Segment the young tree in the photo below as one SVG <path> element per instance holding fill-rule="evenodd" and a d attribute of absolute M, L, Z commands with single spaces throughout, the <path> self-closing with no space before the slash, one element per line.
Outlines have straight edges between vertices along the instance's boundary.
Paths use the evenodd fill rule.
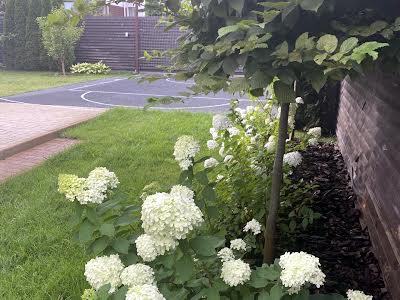
<path fill-rule="evenodd" d="M 3 32 L 4 30 L 4 52 L 5 64 L 7 69 L 14 69 L 15 65 L 14 33 L 15 26 L 14 17 L 14 0 L 7 0 L 5 4 L 5 8 L 4 27 Z"/>
<path fill-rule="evenodd" d="M 27 60 L 27 57 L 25 53 L 25 49 L 26 27 L 27 9 L 26 0 L 15 0 L 15 9 L 14 14 L 15 32 L 14 30 L 15 38 L 15 69 L 21 70 L 25 68 Z"/>
<path fill-rule="evenodd" d="M 41 68 L 40 59 L 40 55 L 41 41 L 40 30 L 38 24 L 36 20 L 41 14 L 41 0 L 29 0 L 28 7 L 28 14 L 26 22 L 25 53 L 26 58 L 26 62 L 25 69 L 30 70 L 37 70 Z"/>
<path fill-rule="evenodd" d="M 81 28 L 72 22 L 71 17 L 67 9 L 62 8 L 53 10 L 47 17 L 42 17 L 38 18 L 38 23 L 41 30 L 43 44 L 48 54 L 53 60 L 57 61 L 61 69 L 63 75 L 66 75 L 66 63 L 74 61 L 74 52 L 76 44 L 79 40 L 83 32 L 83 28 Z"/>

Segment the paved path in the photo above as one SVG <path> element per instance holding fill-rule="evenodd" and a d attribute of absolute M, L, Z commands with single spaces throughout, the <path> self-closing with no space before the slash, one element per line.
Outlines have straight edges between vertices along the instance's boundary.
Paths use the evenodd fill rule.
<path fill-rule="evenodd" d="M 138 83 L 137 81 L 125 78 L 110 78 L 100 80 L 44 90 L 6 97 L 0 97 L 0 102 L 25 103 L 53 105 L 107 108 L 119 107 L 142 108 L 147 104 L 147 99 L 154 97 L 172 96 L 181 98 L 182 102 L 165 105 L 160 105 L 155 109 L 164 110 L 187 110 L 195 112 L 224 112 L 228 110 L 230 105 L 230 101 L 234 98 L 239 98 L 241 108 L 252 104 L 248 98 L 221 92 L 215 94 L 199 95 L 189 98 L 181 97 L 181 93 L 187 91 L 194 82 L 175 81 L 167 78 L 151 83 Z"/>
<path fill-rule="evenodd" d="M 3 160 L 0 160 L 0 183 L 12 177 L 20 174 L 40 164 L 52 156 L 65 150 L 74 145 L 80 142 L 76 140 L 68 139 L 57 138 L 39 145 L 32 148 L 13 155 Z"/>
<path fill-rule="evenodd" d="M 0 159 L 3 159 L 14 154 L 33 147 L 58 137 L 59 132 L 67 128 L 88 120 L 104 112 L 104 109 L 70 107 L 50 106 L 23 104 L 0 103 Z"/>

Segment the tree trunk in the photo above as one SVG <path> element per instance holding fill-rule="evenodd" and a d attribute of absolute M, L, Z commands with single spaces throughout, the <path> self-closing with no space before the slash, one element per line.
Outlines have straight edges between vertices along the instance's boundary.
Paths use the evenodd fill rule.
<path fill-rule="evenodd" d="M 66 75 L 65 64 L 65 62 L 62 58 L 61 63 L 62 74 L 65 76 Z"/>
<path fill-rule="evenodd" d="M 264 263 L 272 264 L 274 259 L 275 243 L 276 223 L 280 200 L 280 192 L 282 183 L 283 171 L 283 157 L 285 153 L 285 148 L 287 135 L 288 125 L 289 103 L 282 103 L 281 106 L 278 141 L 274 164 L 272 175 L 272 183 L 271 187 L 270 198 L 266 194 L 266 208 L 269 200 L 269 209 L 266 224 L 263 258 Z"/>

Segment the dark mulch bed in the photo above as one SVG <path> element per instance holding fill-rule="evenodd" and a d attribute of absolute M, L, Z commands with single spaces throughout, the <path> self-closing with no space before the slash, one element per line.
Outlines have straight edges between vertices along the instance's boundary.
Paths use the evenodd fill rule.
<path fill-rule="evenodd" d="M 296 235 L 294 246 L 290 251 L 304 251 L 319 257 L 323 270 L 326 275 L 326 283 L 319 291 L 325 293 L 339 293 L 344 294 L 349 289 L 361 290 L 377 299 L 390 299 L 382 279 L 379 265 L 372 251 L 372 247 L 367 230 L 363 230 L 359 222 L 360 211 L 354 207 L 356 198 L 349 184 L 349 177 L 344 163 L 340 153 L 333 145 L 325 144 L 317 146 L 309 147 L 303 154 L 303 162 L 292 175 L 292 180 L 296 181 L 303 177 L 305 182 L 311 182 L 319 186 L 314 192 L 315 199 L 313 210 L 320 213 L 322 217 L 307 227 L 306 231 Z"/>

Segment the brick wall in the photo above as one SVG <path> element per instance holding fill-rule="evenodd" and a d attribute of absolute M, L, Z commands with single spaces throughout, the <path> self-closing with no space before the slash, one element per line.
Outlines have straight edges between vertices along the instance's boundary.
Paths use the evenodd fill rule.
<path fill-rule="evenodd" d="M 175 28 L 165 33 L 165 25 L 157 25 L 159 17 L 143 17 L 139 18 L 139 52 L 136 51 L 135 22 L 134 18 L 130 17 L 88 17 L 85 22 L 85 31 L 76 50 L 77 62 L 96 62 L 101 60 L 115 70 L 133 70 L 136 60 L 139 59 L 140 70 L 157 70 L 159 65 L 169 64 L 167 59 L 155 59 L 151 61 L 147 61 L 142 58 L 145 50 L 150 52 L 153 50 L 165 50 L 173 48 L 177 45 L 177 40 L 181 33 Z"/>
<path fill-rule="evenodd" d="M 347 165 L 352 181 L 353 188 L 360 198 L 359 203 L 362 213 L 362 222 L 368 228 L 374 247 L 374 251 L 380 262 L 384 275 L 386 283 L 394 299 L 400 299 L 400 133 L 400 78 L 378 72 L 355 80 L 346 79 L 341 84 L 341 99 L 338 118 L 337 134 L 339 146 Z"/>

